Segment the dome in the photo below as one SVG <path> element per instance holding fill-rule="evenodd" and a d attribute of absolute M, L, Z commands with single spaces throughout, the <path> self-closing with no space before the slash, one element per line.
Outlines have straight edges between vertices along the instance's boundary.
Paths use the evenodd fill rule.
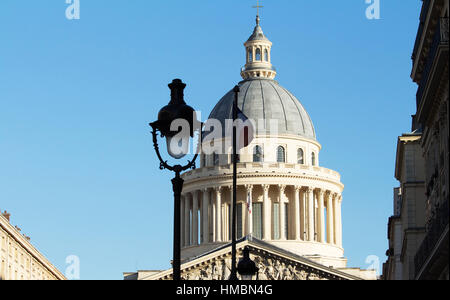
<path fill-rule="evenodd" d="M 311 119 L 306 111 L 297 98 L 284 88 L 278 84 L 275 80 L 264 78 L 255 78 L 242 81 L 239 83 L 240 91 L 238 99 L 238 106 L 245 115 L 256 123 L 258 134 L 270 133 L 270 124 L 269 120 L 277 120 L 278 124 L 278 134 L 283 135 L 297 135 L 309 139 L 316 140 L 315 130 Z M 234 93 L 232 89 L 220 100 L 213 110 L 209 118 L 219 120 L 225 129 L 225 119 L 232 119 L 232 110 L 234 98 Z M 259 120 L 264 120 L 265 128 L 257 128 L 262 125 Z"/>

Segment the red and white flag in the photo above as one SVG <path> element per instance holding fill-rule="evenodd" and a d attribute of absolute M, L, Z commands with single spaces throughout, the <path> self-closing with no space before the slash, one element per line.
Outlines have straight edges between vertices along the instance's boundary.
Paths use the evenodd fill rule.
<path fill-rule="evenodd" d="M 252 120 L 248 119 L 246 115 L 238 108 L 237 109 L 237 114 L 236 127 L 237 137 L 236 135 L 237 143 L 237 150 L 240 150 L 248 146 L 252 142 L 254 138 L 255 128 Z"/>
<path fill-rule="evenodd" d="M 252 202 L 251 195 L 250 191 L 247 195 L 247 208 L 250 216 L 252 213 Z"/>

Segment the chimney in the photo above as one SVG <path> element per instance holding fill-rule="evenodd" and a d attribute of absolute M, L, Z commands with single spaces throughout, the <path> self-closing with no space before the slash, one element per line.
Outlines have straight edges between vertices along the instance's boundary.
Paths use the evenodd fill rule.
<path fill-rule="evenodd" d="M 9 223 L 11 214 L 9 213 L 5 210 L 3 213 L 0 214 L 8 220 Z"/>

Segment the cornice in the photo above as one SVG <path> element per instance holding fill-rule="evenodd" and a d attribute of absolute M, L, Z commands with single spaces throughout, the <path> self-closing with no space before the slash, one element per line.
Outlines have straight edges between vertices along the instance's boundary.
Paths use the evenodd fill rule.
<path fill-rule="evenodd" d="M 28 240 L 23 237 L 21 233 L 14 228 L 7 219 L 0 215 L 0 227 L 24 249 L 35 259 L 59 280 L 64 280 L 66 279 L 64 275 L 45 258 Z"/>
<path fill-rule="evenodd" d="M 340 182 L 334 181 L 326 178 L 309 176 L 305 175 L 287 174 L 261 173 L 251 173 L 247 174 L 238 174 L 238 179 L 259 179 L 263 178 L 284 179 L 308 180 L 318 182 L 324 182 L 336 186 L 342 192 L 344 188 L 344 184 Z M 226 175 L 222 175 L 210 176 L 201 177 L 185 181 L 184 188 L 186 192 L 192 192 L 190 188 L 193 185 L 197 185 L 202 188 L 204 188 L 203 185 L 209 185 L 212 189 L 216 185 L 221 185 L 226 186 L 232 178 L 233 176 L 231 173 Z M 280 182 L 274 182 L 269 185 L 274 185 L 285 184 L 285 181 L 280 180 Z M 262 182 L 261 185 L 268 184 L 263 182 Z M 250 184 L 246 182 L 242 185 Z M 254 185 L 257 185 L 255 183 L 251 183 Z"/>

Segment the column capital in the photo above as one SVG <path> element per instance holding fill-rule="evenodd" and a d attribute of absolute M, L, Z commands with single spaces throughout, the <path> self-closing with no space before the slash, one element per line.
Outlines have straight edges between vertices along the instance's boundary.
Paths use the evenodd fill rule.
<path fill-rule="evenodd" d="M 300 192 L 302 190 L 302 186 L 295 185 L 294 188 L 296 193 L 297 191 L 297 193 Z"/>
<path fill-rule="evenodd" d="M 312 187 L 309 186 L 305 188 L 305 191 L 309 193 L 315 192 L 314 191 L 314 189 L 316 188 Z"/>
<path fill-rule="evenodd" d="M 216 193 L 220 193 L 221 192 L 223 187 L 221 186 L 217 186 L 219 187 L 214 187 L 214 189 Z"/>
<path fill-rule="evenodd" d="M 326 191 L 327 190 L 322 189 L 318 189 L 317 195 L 318 193 L 319 197 L 323 197 L 325 195 Z"/>
<path fill-rule="evenodd" d="M 209 188 L 203 188 L 200 190 L 204 193 L 208 192 Z"/>
<path fill-rule="evenodd" d="M 198 196 L 200 192 L 200 190 L 195 190 L 193 193 L 194 196 L 197 197 L 198 197 Z"/>
<path fill-rule="evenodd" d="M 278 186 L 280 193 L 284 193 L 285 189 L 286 189 L 286 185 L 280 184 Z"/>
<path fill-rule="evenodd" d="M 262 185 L 262 187 L 265 193 L 267 193 L 269 191 L 270 187 L 270 185 L 264 184 L 266 185 Z"/>
<path fill-rule="evenodd" d="M 248 185 L 245 185 L 245 187 L 247 191 L 248 192 L 252 192 L 254 187 L 254 186 L 250 184 L 246 184 Z"/>

